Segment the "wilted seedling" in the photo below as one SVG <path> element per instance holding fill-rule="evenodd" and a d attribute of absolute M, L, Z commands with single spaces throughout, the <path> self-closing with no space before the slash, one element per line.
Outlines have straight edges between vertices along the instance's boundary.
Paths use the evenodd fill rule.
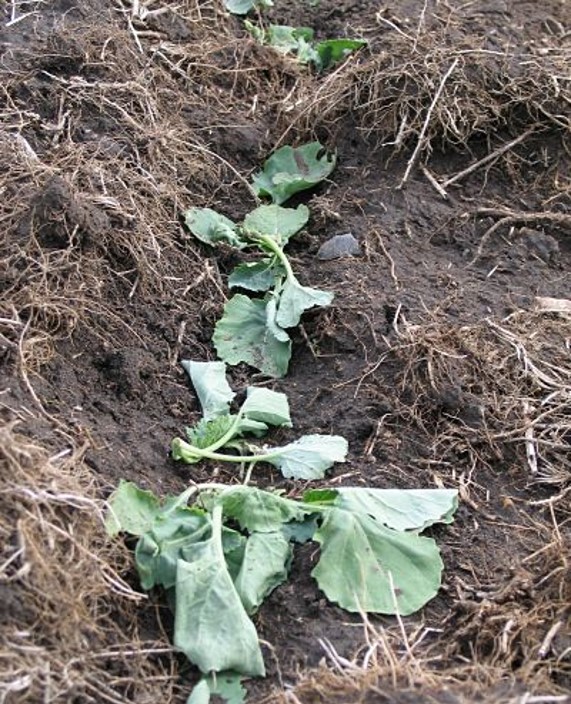
<path fill-rule="evenodd" d="M 320 546 L 320 556 L 312 574 L 327 598 L 353 613 L 371 612 L 406 615 L 417 610 L 438 593 L 443 564 L 435 541 L 417 534 L 436 522 L 451 523 L 457 504 L 456 490 L 385 490 L 354 487 L 308 491 L 300 501 L 250 486 L 199 485 L 161 502 L 154 495 L 123 481 L 111 498 L 107 528 L 111 536 L 123 531 L 138 536 L 135 559 L 144 589 L 161 586 L 167 591 L 175 614 L 174 643 L 205 675 L 191 696 L 190 702 L 207 702 L 214 691 L 237 703 L 244 694 L 238 682 L 242 676 L 264 676 L 265 670 L 256 630 L 250 616 L 255 613 L 269 593 L 287 579 L 295 542 L 316 541 Z M 228 689 L 220 691 L 217 672 Z"/>
<path fill-rule="evenodd" d="M 264 298 L 252 298 L 243 294 L 236 294 L 226 303 L 223 316 L 215 326 L 213 341 L 220 358 L 230 364 L 245 362 L 271 376 L 280 377 L 286 375 L 291 355 L 291 341 L 286 329 L 297 326 L 304 311 L 317 306 L 329 306 L 333 299 L 332 293 L 301 285 L 294 273 L 284 249 L 290 238 L 306 225 L 310 213 L 305 205 L 300 205 L 296 209 L 284 208 L 277 205 L 263 205 L 248 214 L 240 226 L 209 208 L 190 208 L 185 214 L 186 225 L 199 240 L 212 245 L 224 242 L 239 249 L 255 247 L 264 255 L 262 261 L 240 264 L 230 275 L 228 285 L 255 292 L 265 292 Z"/>
<path fill-rule="evenodd" d="M 305 27 L 295 27 L 284 25 L 271 25 L 266 29 L 262 29 L 245 19 L 245 27 L 252 36 L 261 43 L 270 46 L 282 54 L 294 54 L 299 62 L 303 64 L 312 64 L 318 71 L 322 71 L 345 59 L 351 53 L 367 45 L 366 40 L 339 38 L 320 41 L 315 41 L 313 28 Z"/>
<path fill-rule="evenodd" d="M 230 404 L 235 395 L 227 382 L 224 363 L 186 361 L 182 363 L 190 377 L 201 403 L 203 414 L 202 420 L 192 428 L 187 428 L 187 441 L 177 437 L 172 443 L 172 454 L 174 459 L 193 464 L 203 460 L 247 464 L 251 470 L 256 463 L 265 462 L 278 468 L 284 477 L 309 480 L 323 477 L 325 472 L 336 462 L 345 462 L 348 447 L 346 440 L 339 436 L 312 434 L 280 447 L 261 447 L 252 439 L 264 436 L 271 426 L 291 427 L 289 405 L 285 394 L 264 388 L 248 387 L 246 398 L 236 414 L 229 413 Z M 225 448 L 231 449 L 233 454 L 219 452 Z"/>

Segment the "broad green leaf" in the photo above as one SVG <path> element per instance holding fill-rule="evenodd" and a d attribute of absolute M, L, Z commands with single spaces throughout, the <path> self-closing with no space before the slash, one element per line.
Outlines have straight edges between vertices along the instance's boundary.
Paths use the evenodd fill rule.
<path fill-rule="evenodd" d="M 240 264 L 233 270 L 228 279 L 228 286 L 231 288 L 237 287 L 252 291 L 267 291 L 275 285 L 276 278 L 283 275 L 283 267 L 276 263 L 274 257 L 257 262 L 252 262 Z"/>
<path fill-rule="evenodd" d="M 366 40 L 359 40 L 340 38 L 338 39 L 331 39 L 319 42 L 314 47 L 316 56 L 313 60 L 318 70 L 324 70 L 344 59 L 351 53 L 367 44 Z"/>
<path fill-rule="evenodd" d="M 270 197 L 274 203 L 279 205 L 283 203 L 296 193 L 312 187 L 326 178 L 334 169 L 336 161 L 335 155 L 327 153 L 319 142 L 312 142 L 296 148 L 287 145 L 277 150 L 265 163 L 262 171 L 253 177 L 253 186 L 257 195 Z"/>
<path fill-rule="evenodd" d="M 135 484 L 121 480 L 118 487 L 108 500 L 109 510 L 105 523 L 106 533 L 113 538 L 122 531 L 139 537 L 151 527 L 155 519 L 163 510 L 161 504 L 152 492 L 139 489 Z"/>
<path fill-rule="evenodd" d="M 214 534 L 210 540 L 206 542 L 201 556 L 192 562 L 180 559 L 177 566 L 175 627 L 174 644 L 204 673 L 232 670 L 249 676 L 264 676 L 265 669 L 256 631 L 243 606 L 229 574 L 218 537 Z"/>
<path fill-rule="evenodd" d="M 288 278 L 285 282 L 280 296 L 276 321 L 281 327 L 286 328 L 295 327 L 299 322 L 304 311 L 316 306 L 326 306 L 330 305 L 334 297 L 332 293 L 308 287 L 304 287 L 294 278 Z"/>
<path fill-rule="evenodd" d="M 215 245 L 220 242 L 225 242 L 240 249 L 247 245 L 240 238 L 237 225 L 224 216 L 209 208 L 200 208 L 192 207 L 184 213 L 185 223 L 194 236 L 201 241 L 210 245 Z"/>
<path fill-rule="evenodd" d="M 286 208 L 274 204 L 260 206 L 246 216 L 242 225 L 248 235 L 258 235 L 271 237 L 281 246 L 285 245 L 291 237 L 301 230 L 306 224 L 309 218 L 309 209 L 304 205 L 299 205 L 296 209 Z"/>
<path fill-rule="evenodd" d="M 217 503 L 221 504 L 224 517 L 235 520 L 241 528 L 251 533 L 256 532 L 274 532 L 280 530 L 283 525 L 295 521 L 303 521 L 307 515 L 311 513 L 311 509 L 296 501 L 291 500 L 272 492 L 265 491 L 252 486 L 238 486 L 227 488 L 220 492 L 203 492 L 200 497 L 206 508 L 210 508 Z"/>
<path fill-rule="evenodd" d="M 244 15 L 256 8 L 262 10 L 273 6 L 272 0 L 224 0 L 224 4 L 227 10 L 233 14 Z"/>
<path fill-rule="evenodd" d="M 167 589 L 175 585 L 177 564 L 184 550 L 195 544 L 203 541 L 211 532 L 211 522 L 209 517 L 201 510 L 189 508 L 179 508 L 162 518 L 155 520 L 152 529 L 142 535 L 137 544 L 135 551 L 136 563 L 142 587 L 147 590 L 157 585 L 162 586 Z"/>
<path fill-rule="evenodd" d="M 281 377 L 286 374 L 291 354 L 291 341 L 287 333 L 275 323 L 275 303 L 273 299 L 265 300 L 252 299 L 238 293 L 226 303 L 223 316 L 216 325 L 212 340 L 219 356 L 227 363 L 234 364 L 245 362 L 260 370 L 269 376 Z"/>
<path fill-rule="evenodd" d="M 338 436 L 322 435 L 316 434 L 304 436 L 296 441 L 285 446 L 271 449 L 266 461 L 279 468 L 285 478 L 289 478 L 310 480 L 322 478 L 326 470 L 330 468 L 335 462 L 345 462 L 348 449 L 348 444 L 344 437 Z"/>
<path fill-rule="evenodd" d="M 338 489 L 338 497 L 335 501 L 335 506 L 357 513 L 367 514 L 383 524 L 396 530 L 423 530 L 436 522 L 451 523 L 458 504 L 456 490 L 439 489 L 423 490 L 373 489 L 357 487 L 343 487 Z"/>
<path fill-rule="evenodd" d="M 242 405 L 241 410 L 248 418 L 275 426 L 281 426 L 292 427 L 288 400 L 286 394 L 262 387 L 248 387 L 246 399 Z"/>
<path fill-rule="evenodd" d="M 326 512 L 324 522 L 313 537 L 322 546 L 320 559 L 312 573 L 329 600 L 352 612 L 367 612 L 408 615 L 419 609 L 435 596 L 440 586 L 443 565 L 438 548 L 432 539 L 388 528 L 366 514 L 358 514 L 339 508 L 332 508 Z"/>
<path fill-rule="evenodd" d="M 188 360 L 184 360 L 180 363 L 189 376 L 200 401 L 204 419 L 209 420 L 228 414 L 230 405 L 235 395 L 230 387 L 226 378 L 226 365 L 222 362 L 200 362 Z"/>
<path fill-rule="evenodd" d="M 235 581 L 235 586 L 247 614 L 253 614 L 271 591 L 286 580 L 292 555 L 291 545 L 281 532 L 263 533 L 254 532 L 247 540 L 241 569 Z"/>

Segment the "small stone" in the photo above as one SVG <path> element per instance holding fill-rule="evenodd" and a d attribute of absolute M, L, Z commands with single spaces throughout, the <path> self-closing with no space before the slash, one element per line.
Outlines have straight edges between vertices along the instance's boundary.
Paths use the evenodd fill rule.
<path fill-rule="evenodd" d="M 323 260 L 331 260 L 339 258 L 354 256 L 360 256 L 362 253 L 361 247 L 357 240 L 350 232 L 346 234 L 337 235 L 324 242 L 319 249 L 317 255 L 318 259 Z"/>

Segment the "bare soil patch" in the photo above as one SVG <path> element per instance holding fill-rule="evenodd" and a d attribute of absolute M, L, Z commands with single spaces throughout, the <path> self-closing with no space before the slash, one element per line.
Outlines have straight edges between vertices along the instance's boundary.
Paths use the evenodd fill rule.
<path fill-rule="evenodd" d="M 260 21 L 312 26 L 318 37 L 362 36 L 369 46 L 326 74 L 317 75 L 249 38 L 240 19 L 226 14 L 218 3 L 183 0 L 179 4 L 56 1 L 5 4 L 1 17 L 0 203 L 2 280 L 0 335 L 2 442 L 0 593 L 2 702 L 183 702 L 197 674 L 169 646 L 170 615 L 161 594 L 141 595 L 127 546 L 107 541 L 101 520 L 107 495 L 123 477 L 162 494 L 211 478 L 212 467 L 176 465 L 168 456 L 169 441 L 198 416 L 198 406 L 179 364 L 180 359 L 214 359 L 210 337 L 227 295 L 226 277 L 237 262 L 236 253 L 207 251 L 181 226 L 181 211 L 190 206 L 210 206 L 237 220 L 255 205 L 246 180 L 273 148 L 317 138 L 338 152 L 338 165 L 329 182 L 299 199 L 311 208 L 310 226 L 289 247 L 302 280 L 335 292 L 332 308 L 308 313 L 296 334 L 289 375 L 270 384 L 289 395 L 297 433 L 334 432 L 350 441 L 350 461 L 329 474 L 326 485 L 359 485 L 385 488 L 450 487 L 459 489 L 462 503 L 454 525 L 435 529 L 446 566 L 442 593 L 419 614 L 402 620 L 372 616 L 365 622 L 327 603 L 309 576 L 316 546 L 301 548 L 289 582 L 275 591 L 256 617 L 269 671 L 268 679 L 247 685 L 251 702 L 564 702 L 570 689 L 571 314 L 560 302 L 570 298 L 571 37 L 563 2 L 344 2 L 278 2 Z M 331 236 L 351 232 L 361 245 L 362 256 L 322 262 L 316 251 Z M 258 480 L 297 496 L 305 487 L 266 471 Z M 259 378 L 245 365 L 232 370 L 233 387 L 240 389 Z M 220 467 L 216 481 L 237 481 Z"/>

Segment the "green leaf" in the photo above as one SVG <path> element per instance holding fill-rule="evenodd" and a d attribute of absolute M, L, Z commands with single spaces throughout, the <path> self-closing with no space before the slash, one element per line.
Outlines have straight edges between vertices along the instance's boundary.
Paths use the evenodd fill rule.
<path fill-rule="evenodd" d="M 236 589 L 247 613 L 252 614 L 256 611 L 268 594 L 287 579 L 288 571 L 292 555 L 291 545 L 281 532 L 263 533 L 254 532 L 248 539 L 246 543 L 242 565 L 235 582 Z"/>
<path fill-rule="evenodd" d="M 276 307 L 274 299 L 254 300 L 238 293 L 226 303 L 223 316 L 216 325 L 212 340 L 219 356 L 229 364 L 247 363 L 270 376 L 281 377 L 286 374 L 291 354 L 291 339 L 275 322 Z"/>
<path fill-rule="evenodd" d="M 233 583 L 236 579 L 242 566 L 247 539 L 245 536 L 230 529 L 223 529 L 223 548 L 226 564 Z"/>
<path fill-rule="evenodd" d="M 273 287 L 277 278 L 283 275 L 283 268 L 276 262 L 274 257 L 257 262 L 251 262 L 240 264 L 233 270 L 228 279 L 228 284 L 231 289 L 237 287 L 253 291 L 266 291 Z"/>
<path fill-rule="evenodd" d="M 200 362 L 189 360 L 184 360 L 180 363 L 189 376 L 200 401 L 203 417 L 208 420 L 228 414 L 230 405 L 235 395 L 228 383 L 226 376 L 226 365 L 222 362 Z"/>
<path fill-rule="evenodd" d="M 306 56 L 308 51 L 313 51 L 311 44 L 314 34 L 313 30 L 309 27 L 291 27 L 287 25 L 279 24 L 271 24 L 267 30 L 260 29 L 247 20 L 244 24 L 249 33 L 262 44 L 267 44 L 277 51 L 281 54 L 288 54 L 292 53 L 297 54 L 298 61 L 308 63 L 301 58 Z"/>
<path fill-rule="evenodd" d="M 308 287 L 302 286 L 295 277 L 291 277 L 286 280 L 282 289 L 279 301 L 276 321 L 281 327 L 286 328 L 295 327 L 299 322 L 304 311 L 316 306 L 326 306 L 330 305 L 334 297 L 332 293 Z"/>
<path fill-rule="evenodd" d="M 274 203 L 280 205 L 296 193 L 312 187 L 326 178 L 334 169 L 336 161 L 335 155 L 328 154 L 319 142 L 312 142 L 296 148 L 286 146 L 279 149 L 265 162 L 263 170 L 252 178 L 256 195 L 270 197 Z"/>
<path fill-rule="evenodd" d="M 298 53 L 304 49 L 313 38 L 314 34 L 313 30 L 308 27 L 297 28 L 284 25 L 276 25 L 270 24 L 267 30 L 260 29 L 246 20 L 245 27 L 251 35 L 261 43 L 269 45 L 277 51 L 283 54 L 292 53 Z"/>
<path fill-rule="evenodd" d="M 458 504 L 457 491 L 444 489 L 423 490 L 373 489 L 357 487 L 342 487 L 337 490 L 338 496 L 334 504 L 340 507 L 353 512 L 367 514 L 391 528 L 402 531 L 412 529 L 421 531 L 437 522 L 451 523 Z"/>
<path fill-rule="evenodd" d="M 265 669 L 255 627 L 245 611 L 227 568 L 223 553 L 217 521 L 213 519 L 215 524 L 212 537 L 204 543 L 199 557 L 191 562 L 178 560 L 176 580 L 175 645 L 204 673 L 232 670 L 250 676 L 264 676 Z"/>
<path fill-rule="evenodd" d="M 224 5 L 227 10 L 233 14 L 244 15 L 256 8 L 260 8 L 262 10 L 273 6 L 272 0 L 224 0 Z"/>
<path fill-rule="evenodd" d="M 324 70 L 344 59 L 351 53 L 367 44 L 366 40 L 359 40 L 340 38 L 338 39 L 331 39 L 319 42 L 314 47 L 316 58 L 313 60 L 318 70 Z"/>
<path fill-rule="evenodd" d="M 211 524 L 210 519 L 204 512 L 197 509 L 185 508 L 180 508 L 156 520 L 151 530 L 145 533 L 138 542 L 135 551 L 136 563 L 142 587 L 147 590 L 159 585 L 167 589 L 175 585 L 177 564 L 184 550 L 197 543 L 202 542 L 211 531 Z"/>
<path fill-rule="evenodd" d="M 248 236 L 269 236 L 283 247 L 288 240 L 305 226 L 309 218 L 309 209 L 304 205 L 299 205 L 296 209 L 285 208 L 275 205 L 261 205 L 246 216 L 243 223 L 243 228 Z"/>
<path fill-rule="evenodd" d="M 241 410 L 248 418 L 275 426 L 284 427 L 292 427 L 288 400 L 286 394 L 261 387 L 249 387 L 247 390 L 247 396 L 241 408 Z"/>
<path fill-rule="evenodd" d="M 207 679 L 203 677 L 193 688 L 191 693 L 187 699 L 186 704 L 209 704 L 210 700 L 211 691 Z"/>
<path fill-rule="evenodd" d="M 122 531 L 133 535 L 139 536 L 146 532 L 152 525 L 155 519 L 162 512 L 162 507 L 159 501 L 152 492 L 139 489 L 135 484 L 121 480 L 118 487 L 108 500 L 109 509 L 105 523 L 106 533 L 113 538 Z"/>
<path fill-rule="evenodd" d="M 225 415 L 209 421 L 202 419 L 194 426 L 186 429 L 186 434 L 189 442 L 196 447 L 201 448 L 208 448 L 223 438 L 233 425 L 236 419 L 235 415 Z"/>
<path fill-rule="evenodd" d="M 201 499 L 205 507 L 210 509 L 215 504 L 219 503 L 222 507 L 224 517 L 235 520 L 241 528 L 251 533 L 256 532 L 274 532 L 280 530 L 282 525 L 295 521 L 303 521 L 312 510 L 299 502 L 285 498 L 273 492 L 266 491 L 250 486 L 235 486 L 220 491 L 206 492 L 201 493 Z"/>
<path fill-rule="evenodd" d="M 312 539 L 318 527 L 318 514 L 313 514 L 301 521 L 293 521 L 283 525 L 282 532 L 287 541 L 294 541 L 301 544 L 305 543 Z"/>
<path fill-rule="evenodd" d="M 184 212 L 185 223 L 188 228 L 195 237 L 206 244 L 215 245 L 220 242 L 225 242 L 237 248 L 241 249 L 247 245 L 240 238 L 237 225 L 229 219 L 213 210 L 209 208 L 199 208 L 193 207 Z"/>
<path fill-rule="evenodd" d="M 316 434 L 304 436 L 296 441 L 285 446 L 271 449 L 266 461 L 280 469 L 284 477 L 289 478 L 310 480 L 322 478 L 326 470 L 330 468 L 335 462 L 345 462 L 348 449 L 348 444 L 344 437 L 338 436 L 322 435 Z"/>
<path fill-rule="evenodd" d="M 150 589 L 158 585 L 162 586 L 166 589 L 174 586 L 176 579 L 176 566 L 185 549 L 204 540 L 210 533 L 211 529 L 210 518 L 201 510 L 194 508 L 180 508 L 157 520 L 151 530 L 141 536 L 136 546 L 135 553 L 135 558 L 141 584 L 144 589 Z"/>
<path fill-rule="evenodd" d="M 338 489 L 323 488 L 325 489 L 311 489 L 304 492 L 303 497 L 303 502 L 307 504 L 313 504 L 332 505 L 338 497 L 339 493 Z"/>
<path fill-rule="evenodd" d="M 333 507 L 326 512 L 324 522 L 313 538 L 322 545 L 321 558 L 312 573 L 329 600 L 352 612 L 369 612 L 408 615 L 419 609 L 435 596 L 441 583 L 442 562 L 438 548 L 432 539 L 387 528 L 368 515 Z"/>
<path fill-rule="evenodd" d="M 241 684 L 242 676 L 237 673 L 229 672 L 224 672 L 211 675 L 206 678 L 209 684 L 211 693 L 225 700 L 226 704 L 243 704 L 246 700 L 246 690 Z"/>

